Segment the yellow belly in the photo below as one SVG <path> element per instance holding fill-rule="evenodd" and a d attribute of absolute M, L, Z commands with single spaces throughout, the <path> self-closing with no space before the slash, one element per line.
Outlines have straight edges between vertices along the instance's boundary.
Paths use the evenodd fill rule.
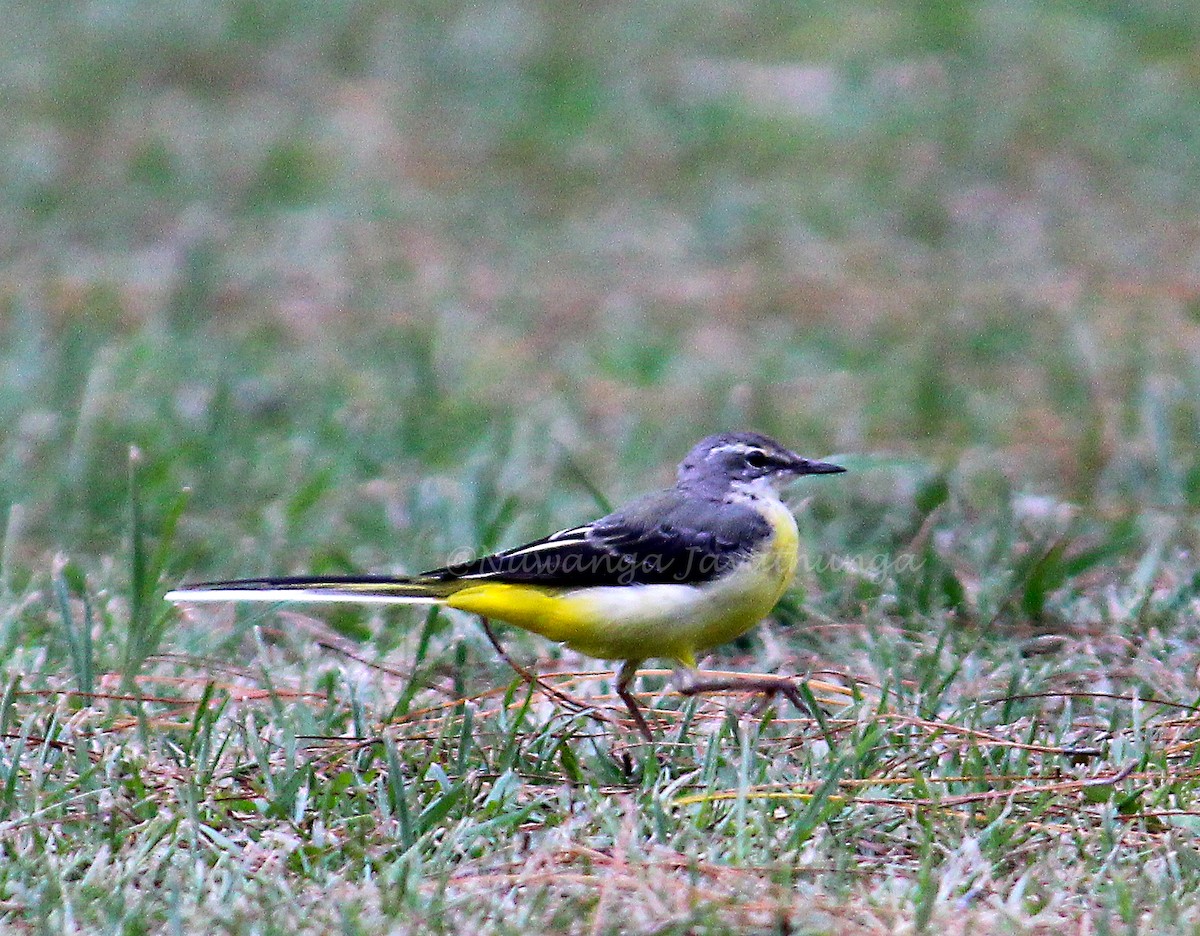
<path fill-rule="evenodd" d="M 752 558 L 718 579 L 700 584 L 647 584 L 561 589 L 518 584 L 480 582 L 466 586 L 446 599 L 448 606 L 513 624 L 597 658 L 631 660 L 666 658 L 693 667 L 696 653 L 730 640 L 750 629 L 770 612 L 792 580 L 797 562 L 798 534 L 793 516 L 782 504 L 772 503 L 763 510 L 775 533 Z"/>

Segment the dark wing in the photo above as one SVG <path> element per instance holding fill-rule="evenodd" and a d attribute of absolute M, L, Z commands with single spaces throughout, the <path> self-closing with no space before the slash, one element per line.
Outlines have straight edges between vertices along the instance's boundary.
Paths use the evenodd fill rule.
<path fill-rule="evenodd" d="M 698 584 L 721 576 L 771 534 L 770 524 L 752 508 L 691 497 L 672 490 L 649 496 L 588 525 L 560 531 L 544 539 L 468 562 L 423 573 L 421 580 L 445 581 L 479 580 L 564 587 L 669 583 Z"/>

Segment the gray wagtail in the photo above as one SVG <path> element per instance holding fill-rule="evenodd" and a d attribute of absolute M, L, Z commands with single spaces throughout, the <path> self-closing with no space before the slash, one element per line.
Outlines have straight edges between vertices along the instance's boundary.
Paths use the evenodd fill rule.
<path fill-rule="evenodd" d="M 709 436 L 698 443 L 679 466 L 674 487 L 647 495 L 596 521 L 560 531 L 526 545 L 409 577 L 263 578 L 187 585 L 165 595 L 172 602 L 257 601 L 439 604 L 469 612 L 513 624 L 597 658 L 622 661 L 615 687 L 645 737 L 653 737 L 629 687 L 642 661 L 665 657 L 676 664 L 681 692 L 689 695 L 734 687 L 783 694 L 800 704 L 800 697 L 791 681 L 777 675 L 696 681 L 696 654 L 739 636 L 767 616 L 789 585 L 797 567 L 799 538 L 795 519 L 779 497 L 779 489 L 799 475 L 841 473 L 840 466 L 803 458 L 762 434 L 743 432 Z"/>

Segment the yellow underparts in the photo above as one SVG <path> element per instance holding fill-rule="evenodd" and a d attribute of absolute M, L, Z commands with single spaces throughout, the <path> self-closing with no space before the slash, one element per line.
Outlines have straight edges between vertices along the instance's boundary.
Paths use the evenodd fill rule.
<path fill-rule="evenodd" d="M 780 502 L 757 504 L 771 524 L 775 534 L 746 562 L 716 580 L 700 584 L 615 585 L 567 589 L 508 583 L 481 582 L 467 585 L 445 599 L 450 607 L 513 624 L 597 658 L 615 660 L 669 659 L 694 668 L 696 653 L 738 637 L 768 615 L 794 576 L 798 554 L 798 535 L 793 516 Z"/>

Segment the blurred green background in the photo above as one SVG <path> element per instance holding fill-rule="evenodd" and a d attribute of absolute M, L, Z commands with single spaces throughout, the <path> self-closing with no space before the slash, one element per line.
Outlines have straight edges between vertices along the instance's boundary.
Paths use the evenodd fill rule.
<path fill-rule="evenodd" d="M 606 889 L 620 870 L 653 898 L 695 885 L 699 855 L 712 888 L 653 932 L 721 932 L 722 913 L 761 912 L 762 932 L 833 932 L 848 899 L 865 933 L 976 926 L 982 932 L 1134 931 L 1137 920 L 1194 921 L 1200 562 L 1200 13 L 1192 0 L 465 2 L 388 0 L 4 0 L 0 23 L 0 920 L 43 930 L 229 932 L 377 932 L 415 918 L 455 932 L 629 932 Z M 519 709 L 460 700 L 513 678 L 475 628 L 450 616 L 355 610 L 176 613 L 159 596 L 181 580 L 263 574 L 416 571 L 573 524 L 670 479 L 674 465 L 703 434 L 751 427 L 853 471 L 796 488 L 805 562 L 773 620 L 715 654 L 714 666 L 845 676 L 881 694 L 837 715 L 835 751 L 792 709 L 757 721 L 723 697 L 695 710 L 641 682 L 671 738 L 644 759 L 619 730 L 544 704 Z M 530 855 L 581 876 L 532 894 L 511 916 L 512 877 Z M 593 665 L 511 629 L 504 640 L 545 672 Z M 748 799 L 749 787 L 789 790 L 790 800 Z M 578 690 L 604 707 L 603 678 Z"/>
<path fill-rule="evenodd" d="M 653 3 L 147 2 L 13 3 L 0 42 L 0 248 L 4 253 L 0 358 L 0 506 L 20 505 L 8 574 L 34 569 L 56 548 L 99 566 L 124 535 L 128 446 L 138 446 L 151 499 L 192 489 L 171 575 L 402 568 L 436 564 L 449 550 L 538 533 L 669 478 L 669 468 L 699 435 L 730 427 L 758 427 L 815 456 L 841 452 L 860 470 L 857 500 L 905 498 L 889 486 L 952 473 L 982 509 L 1014 488 L 1105 512 L 1152 506 L 1178 511 L 1200 505 L 1200 466 L 1193 442 L 1200 423 L 1200 44 L 1200 17 L 1189 2 Z M 421 501 L 443 497 L 456 489 L 443 513 L 476 512 L 457 526 Z"/>

